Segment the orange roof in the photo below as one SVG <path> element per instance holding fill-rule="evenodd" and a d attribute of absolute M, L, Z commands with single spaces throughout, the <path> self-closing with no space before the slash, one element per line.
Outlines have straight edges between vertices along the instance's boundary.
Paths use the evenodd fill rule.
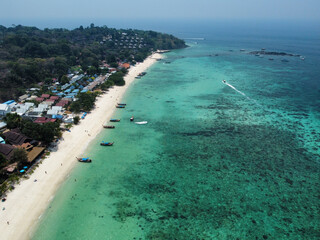
<path fill-rule="evenodd" d="M 130 68 L 130 64 L 128 63 L 123 63 L 122 66 L 122 68 L 126 68 L 126 69 Z"/>

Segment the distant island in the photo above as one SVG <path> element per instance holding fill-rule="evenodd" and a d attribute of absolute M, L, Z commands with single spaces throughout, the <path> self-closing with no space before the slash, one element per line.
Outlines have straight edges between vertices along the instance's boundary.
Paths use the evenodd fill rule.
<path fill-rule="evenodd" d="M 35 27 L 18 26 L 6 28 L 0 25 L 0 102 L 6 101 L 10 99 L 18 99 L 19 96 L 24 95 L 27 88 L 39 88 L 38 96 L 45 93 L 50 94 L 50 88 L 53 82 L 63 85 L 68 82 L 67 75 L 76 71 L 89 77 L 95 75 L 105 74 L 111 70 L 118 69 L 122 65 L 125 67 L 142 61 L 153 51 L 159 49 L 166 50 L 182 48 L 186 47 L 185 42 L 171 35 L 150 31 L 123 29 L 118 30 L 113 28 L 95 26 L 92 24 L 87 27 L 81 26 L 73 30 L 61 29 L 63 28 L 41 30 Z"/>
<path fill-rule="evenodd" d="M 251 54 L 255 55 L 257 54 L 262 55 L 266 55 L 281 56 L 289 56 L 300 57 L 300 55 L 298 54 L 294 54 L 282 52 L 277 52 L 273 51 L 267 52 L 269 51 L 260 50 L 262 51 L 252 51 L 248 53 Z"/>

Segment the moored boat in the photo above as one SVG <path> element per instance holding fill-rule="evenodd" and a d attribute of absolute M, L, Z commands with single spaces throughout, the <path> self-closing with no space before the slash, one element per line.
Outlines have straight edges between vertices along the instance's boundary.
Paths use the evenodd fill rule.
<path fill-rule="evenodd" d="M 133 121 L 134 120 L 134 116 L 133 115 L 130 119 L 130 121 Z"/>
<path fill-rule="evenodd" d="M 103 125 L 104 128 L 107 128 L 112 129 L 116 127 L 112 125 L 111 125 Z"/>
<path fill-rule="evenodd" d="M 77 157 L 77 159 L 79 162 L 90 163 L 92 162 L 92 160 L 88 158 L 81 158 Z"/>
<path fill-rule="evenodd" d="M 120 122 L 120 119 L 110 119 L 110 122 Z"/>
<path fill-rule="evenodd" d="M 113 142 L 105 142 L 103 141 L 99 144 L 102 146 L 111 146 L 115 143 Z"/>
<path fill-rule="evenodd" d="M 128 104 L 124 103 L 117 103 L 117 105 L 122 106 L 126 106 Z"/>
<path fill-rule="evenodd" d="M 116 105 L 116 108 L 125 108 L 125 106 L 123 105 Z"/>

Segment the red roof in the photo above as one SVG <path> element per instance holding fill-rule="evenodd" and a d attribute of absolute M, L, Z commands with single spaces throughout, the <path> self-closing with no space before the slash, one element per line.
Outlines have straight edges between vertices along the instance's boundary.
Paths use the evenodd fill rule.
<path fill-rule="evenodd" d="M 49 98 L 51 96 L 48 94 L 42 94 L 41 97 L 45 98 Z"/>
<path fill-rule="evenodd" d="M 59 106 L 63 107 L 68 104 L 65 102 L 57 102 L 59 103 L 55 104 L 55 106 Z"/>
<path fill-rule="evenodd" d="M 37 97 L 35 100 L 38 102 L 41 102 L 45 99 L 41 97 Z"/>
<path fill-rule="evenodd" d="M 52 99 L 49 99 L 45 100 L 45 102 L 54 102 L 56 100 Z"/>
<path fill-rule="evenodd" d="M 59 96 L 51 96 L 50 99 L 57 100 L 59 99 Z"/>
<path fill-rule="evenodd" d="M 44 117 L 39 117 L 33 122 L 36 123 L 41 124 L 49 122 L 55 122 L 56 120 L 57 119 L 53 119 Z"/>

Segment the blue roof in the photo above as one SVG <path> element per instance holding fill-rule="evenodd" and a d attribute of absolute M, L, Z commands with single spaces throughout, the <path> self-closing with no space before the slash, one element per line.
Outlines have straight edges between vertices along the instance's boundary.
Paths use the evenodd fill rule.
<path fill-rule="evenodd" d="M 64 95 L 64 93 L 60 93 L 62 92 L 58 93 L 55 95 L 60 96 Z"/>
<path fill-rule="evenodd" d="M 78 89 L 75 89 L 71 92 L 73 93 L 77 93 L 81 90 Z"/>
<path fill-rule="evenodd" d="M 11 104 L 15 102 L 14 100 L 10 100 L 5 102 L 2 104 L 7 104 L 7 105 Z"/>
<path fill-rule="evenodd" d="M 62 119 L 64 117 L 61 115 L 52 115 L 52 118 L 55 119 Z"/>
<path fill-rule="evenodd" d="M 0 138 L 0 142 L 1 144 L 5 144 L 5 140 L 1 137 Z"/>
<path fill-rule="evenodd" d="M 67 93 L 71 92 L 71 89 L 68 89 L 63 92 Z"/>
<path fill-rule="evenodd" d="M 83 93 L 84 93 L 88 91 L 87 89 L 84 89 L 80 92 Z"/>

